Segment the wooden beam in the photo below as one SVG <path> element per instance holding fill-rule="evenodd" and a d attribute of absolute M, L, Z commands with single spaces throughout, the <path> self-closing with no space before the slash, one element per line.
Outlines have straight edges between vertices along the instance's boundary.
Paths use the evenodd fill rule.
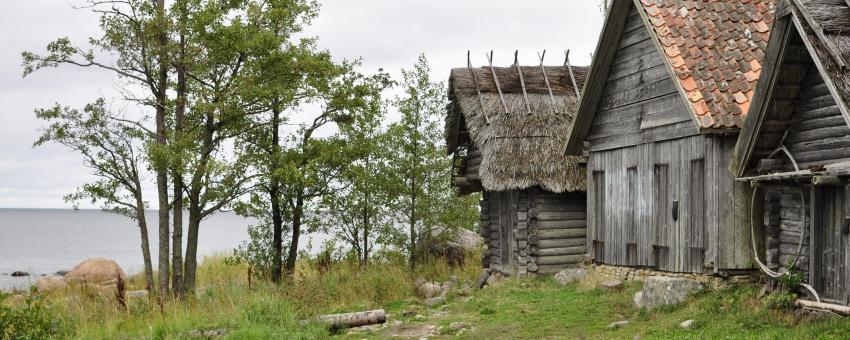
<path fill-rule="evenodd" d="M 841 180 L 838 176 L 813 176 L 812 179 L 812 184 L 816 186 L 835 186 L 848 184 L 846 182 Z"/>

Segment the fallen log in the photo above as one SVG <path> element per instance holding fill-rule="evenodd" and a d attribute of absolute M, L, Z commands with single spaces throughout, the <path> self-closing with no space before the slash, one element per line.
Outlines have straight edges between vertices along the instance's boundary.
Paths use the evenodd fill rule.
<path fill-rule="evenodd" d="M 799 307 L 815 309 L 824 310 L 830 311 L 844 316 L 850 316 L 850 307 L 842 305 L 832 304 L 800 299 L 794 300 L 794 305 Z"/>
<path fill-rule="evenodd" d="M 326 324 L 330 327 L 334 329 L 350 328 L 376 324 L 382 324 L 386 322 L 386 312 L 382 309 L 377 310 L 337 314 L 319 315 L 317 318 L 318 321 Z"/>

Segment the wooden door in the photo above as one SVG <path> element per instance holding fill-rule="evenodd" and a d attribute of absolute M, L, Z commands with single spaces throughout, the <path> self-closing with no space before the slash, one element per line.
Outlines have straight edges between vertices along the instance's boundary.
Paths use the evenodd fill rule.
<path fill-rule="evenodd" d="M 516 213 L 517 209 L 516 205 L 517 199 L 516 191 L 503 191 L 498 193 L 500 207 L 499 211 L 500 241 L 499 246 L 500 254 L 500 264 L 503 271 L 510 271 L 515 264 L 515 260 L 514 253 L 516 244 L 514 231 L 516 223 Z"/>
<path fill-rule="evenodd" d="M 812 244 L 811 250 L 812 258 L 810 265 L 810 282 L 823 300 L 838 303 L 848 304 L 846 269 L 847 265 L 847 255 L 848 237 L 844 231 L 845 215 L 843 210 L 845 197 L 843 187 L 833 186 L 822 186 L 813 188 L 811 240 Z"/>

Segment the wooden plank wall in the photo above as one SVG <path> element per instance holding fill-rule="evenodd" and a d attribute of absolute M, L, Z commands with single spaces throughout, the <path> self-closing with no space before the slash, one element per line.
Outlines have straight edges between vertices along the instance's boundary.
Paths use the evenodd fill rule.
<path fill-rule="evenodd" d="M 707 204 L 709 196 L 706 192 L 717 190 L 719 186 L 708 181 L 709 173 L 717 172 L 716 167 L 706 167 L 706 144 L 711 145 L 714 140 L 699 136 L 645 144 L 632 147 L 591 153 L 588 172 L 589 178 L 588 207 L 590 226 L 588 245 L 590 252 L 597 262 L 616 265 L 657 267 L 662 270 L 681 272 L 703 272 L 707 251 L 718 239 L 710 237 L 708 220 L 717 217 L 719 207 L 731 203 L 731 199 L 724 193 L 714 193 L 714 204 Z M 678 212 L 678 216 L 674 217 L 674 206 Z M 727 199 L 720 203 L 721 196 Z"/>
<path fill-rule="evenodd" d="M 766 231 L 765 236 L 766 241 L 765 262 L 770 268 L 777 271 L 787 266 L 796 255 L 803 232 L 804 216 L 807 222 L 811 220 L 809 205 L 811 201 L 810 188 L 807 186 L 802 188 L 797 184 L 789 183 L 784 185 L 780 184 L 769 185 L 765 187 L 765 214 L 764 223 Z M 807 234 L 804 240 L 800 258 L 795 268 L 805 273 L 804 277 L 808 277 L 809 266 L 810 238 Z M 803 205 L 804 198 L 807 204 Z"/>
<path fill-rule="evenodd" d="M 661 54 L 656 48 L 636 9 L 632 7 L 625 29 L 602 96 L 598 110 L 586 139 L 591 142 L 591 150 L 596 151 L 606 150 L 644 143 L 697 135 L 697 127 L 676 88 Z"/>

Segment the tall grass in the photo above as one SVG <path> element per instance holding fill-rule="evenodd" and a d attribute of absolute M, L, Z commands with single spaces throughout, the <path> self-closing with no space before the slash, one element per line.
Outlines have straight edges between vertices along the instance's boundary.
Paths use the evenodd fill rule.
<path fill-rule="evenodd" d="M 275 337 L 298 338 L 315 338 L 329 335 L 324 327 L 313 325 L 303 325 L 298 321 L 310 319 L 317 314 L 358 311 L 367 309 L 390 308 L 413 300 L 413 284 L 418 277 L 443 282 L 453 275 L 470 282 L 480 271 L 477 261 L 471 260 L 463 267 L 451 267 L 442 261 L 436 260 L 420 264 L 414 272 L 398 257 L 388 256 L 374 259 L 368 267 L 361 268 L 357 262 L 343 261 L 320 265 L 317 261 L 310 259 L 300 261 L 292 278 L 279 286 L 254 276 L 249 287 L 249 269 L 247 265 L 229 263 L 224 256 L 206 257 L 198 271 L 198 288 L 195 295 L 181 300 L 170 300 L 160 305 L 146 298 L 128 298 L 126 311 L 120 309 L 114 299 L 93 294 L 51 294 L 47 301 L 63 324 L 68 326 L 68 335 L 75 338 L 95 339 L 139 337 L 158 339 L 189 337 L 190 332 L 223 329 L 232 338 L 266 338 Z M 128 291 L 143 288 L 143 278 L 131 276 L 128 280 Z"/>

